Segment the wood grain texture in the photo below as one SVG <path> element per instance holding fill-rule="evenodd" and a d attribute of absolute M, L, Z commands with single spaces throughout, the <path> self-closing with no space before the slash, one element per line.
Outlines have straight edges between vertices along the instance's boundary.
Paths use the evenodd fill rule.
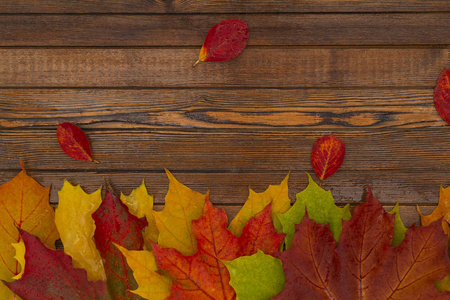
<path fill-rule="evenodd" d="M 67 121 L 80 125 L 89 124 L 89 128 L 204 128 L 213 129 L 278 128 L 327 129 L 362 128 L 437 128 L 447 126 L 434 107 L 432 89 L 361 89 L 246 89 L 242 90 L 228 89 L 156 89 L 133 90 L 101 89 L 0 89 L 0 127 L 7 128 L 39 127 L 56 126 L 61 122 Z"/>
<path fill-rule="evenodd" d="M 438 75 L 449 62 L 449 49 L 294 49 L 268 49 L 248 48 L 235 59 L 226 63 L 202 63 L 192 69 L 192 63 L 196 60 L 199 50 L 190 49 L 45 49 L 0 49 L 0 86 L 7 87 L 165 87 L 270 87 L 379 87 L 393 86 L 400 87 L 434 86 Z"/>
<path fill-rule="evenodd" d="M 167 130 L 89 130 L 84 126 L 91 144 L 93 157 L 101 164 L 76 161 L 65 155 L 57 142 L 56 130 L 0 130 L 0 152 L 2 156 L 0 163 L 0 170 L 17 168 L 17 162 L 20 158 L 26 161 L 31 169 L 42 170 L 139 170 L 162 170 L 166 168 L 176 171 L 188 170 L 196 172 L 215 171 L 225 172 L 262 171 L 282 171 L 295 170 L 312 172 L 310 162 L 312 145 L 318 137 L 331 133 L 331 131 L 308 130 L 274 131 L 264 130 L 250 131 L 187 130 L 183 131 Z M 450 132 L 447 127 L 441 130 L 354 130 L 332 131 L 347 145 L 346 157 L 341 167 L 342 171 L 360 171 L 369 172 L 381 170 L 387 171 L 420 172 L 434 172 L 450 168 L 450 150 L 448 143 Z"/>
<path fill-rule="evenodd" d="M 449 11 L 448 0 L 380 0 L 376 1 L 348 0 L 337 1 L 333 0 L 307 0 L 303 1 L 291 0 L 279 1 L 257 0 L 239 0 L 235 1 L 219 0 L 197 0 L 193 1 L 177 0 L 160 1 L 134 0 L 74 0 L 70 1 L 64 0 L 1 0 L 0 5 L 0 13 L 236 13 L 293 12 L 376 12 L 382 11 L 386 12 L 401 12 L 405 11 L 412 12 L 419 11 L 434 12 Z"/>
<path fill-rule="evenodd" d="M 0 15 L 0 46 L 91 46 L 95 47 L 104 46 L 122 47 L 127 46 L 201 46 L 210 28 L 220 21 L 236 17 L 236 15 L 215 15 L 155 15 L 151 16 L 135 15 Z M 450 18 L 450 13 L 430 14 L 290 14 L 286 15 L 272 14 L 246 14 L 237 16 L 248 23 L 250 30 L 249 46 L 276 46 L 357 45 L 388 45 L 393 46 L 416 45 L 450 45 L 450 23 L 442 21 Z"/>
<path fill-rule="evenodd" d="M 346 172 L 341 170 L 321 184 L 323 188 L 331 191 L 336 203 L 342 204 L 347 203 L 355 204 L 361 202 L 369 184 L 374 194 L 384 205 L 393 205 L 398 201 L 403 205 L 412 205 L 419 202 L 421 206 L 438 204 L 440 183 L 445 187 L 450 185 L 450 179 L 446 172 L 427 173 L 378 172 Z M 87 192 L 92 193 L 100 187 L 105 185 L 105 179 L 110 183 L 116 193 L 122 192 L 127 195 L 144 180 L 150 194 L 154 196 L 154 203 L 162 206 L 168 189 L 168 178 L 162 169 L 157 172 L 122 172 L 113 170 L 108 172 L 78 171 L 73 172 L 59 171 L 44 171 L 28 169 L 27 173 L 44 186 L 51 186 L 50 202 L 54 204 L 58 202 L 57 191 L 62 188 L 64 178 L 75 185 L 80 184 Z M 233 173 L 172 172 L 179 181 L 196 191 L 204 193 L 209 189 L 212 202 L 228 206 L 242 206 L 247 199 L 250 188 L 257 192 L 262 192 L 271 184 L 279 184 L 287 174 L 287 172 L 271 171 L 262 173 L 247 172 Z M 305 189 L 308 183 L 306 173 L 302 171 L 291 171 L 288 182 L 290 199 L 294 202 L 296 194 Z M 13 171 L 0 171 L 0 184 L 7 182 L 17 174 L 19 170 Z M 314 180 L 319 183 L 315 173 L 310 173 Z"/>

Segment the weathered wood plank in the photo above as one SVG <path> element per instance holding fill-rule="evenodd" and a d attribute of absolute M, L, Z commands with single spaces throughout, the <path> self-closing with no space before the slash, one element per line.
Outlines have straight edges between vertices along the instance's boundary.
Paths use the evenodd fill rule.
<path fill-rule="evenodd" d="M 2 156 L 0 163 L 0 169 L 16 169 L 19 158 L 24 159 L 32 170 L 63 170 L 67 169 L 80 170 L 161 170 L 165 167 L 175 171 L 186 170 L 200 172 L 239 172 L 252 170 L 265 171 L 285 171 L 290 170 L 311 171 L 310 156 L 312 146 L 317 138 L 332 131 L 326 130 L 282 130 L 248 130 L 244 131 L 232 130 L 227 131 L 209 130 L 100 130 L 88 131 L 94 157 L 100 164 L 76 161 L 65 155 L 58 144 L 55 130 L 0 130 L 0 152 Z M 369 172 L 381 170 L 390 171 L 402 170 L 406 172 L 416 172 L 445 170 L 450 164 L 450 150 L 448 143 L 450 132 L 446 127 L 441 130 L 358 130 L 333 131 L 335 135 L 342 139 L 347 147 L 346 158 L 341 168 L 345 171 L 360 171 Z"/>
<path fill-rule="evenodd" d="M 348 203 L 355 204 L 361 202 L 369 184 L 375 196 L 386 205 L 394 205 L 397 201 L 402 205 L 412 205 L 417 202 L 421 205 L 434 205 L 438 203 L 440 183 L 445 187 L 450 185 L 450 179 L 447 173 L 440 171 L 433 173 L 403 173 L 399 171 L 385 172 L 344 172 L 340 171 L 321 184 L 323 188 L 331 191 L 336 203 L 344 204 Z M 137 172 L 133 173 L 109 172 L 69 172 L 39 171 L 30 170 L 26 172 L 44 186 L 51 185 L 50 203 L 58 203 L 57 191 L 61 189 L 64 178 L 75 185 L 80 184 L 87 192 L 92 193 L 105 183 L 105 179 L 110 183 L 116 193 L 128 194 L 144 180 L 150 194 L 154 196 L 154 202 L 158 205 L 162 205 L 168 188 L 168 180 L 165 172 Z M 287 174 L 287 172 L 272 171 L 265 173 L 201 173 L 173 172 L 177 179 L 184 184 L 197 191 L 204 193 L 209 189 L 212 202 L 217 204 L 242 206 L 247 199 L 250 188 L 257 192 L 262 192 L 271 184 L 279 184 Z M 288 182 L 290 199 L 294 202 L 296 194 L 306 188 L 308 182 L 305 172 L 297 171 L 291 171 Z M 20 170 L 15 171 L 0 171 L 0 184 L 7 182 L 15 176 Z M 320 182 L 313 172 L 311 175 L 315 181 Z"/>
<path fill-rule="evenodd" d="M 421 11 L 435 12 L 448 11 L 448 2 L 444 0 L 380 0 L 376 1 L 344 0 L 339 1 L 331 0 L 307 0 L 303 1 L 291 0 L 279 1 L 257 0 L 238 1 L 216 0 L 176 1 L 153 1 L 131 0 L 57 0 L 1 0 L 0 5 L 0 13 L 235 13 L 292 12 L 378 12 L 382 11 L 386 12 Z"/>
<path fill-rule="evenodd" d="M 158 16 L 124 15 L 0 15 L 0 46 L 152 46 L 201 46 L 208 30 L 219 21 L 237 17 L 234 15 L 212 15 L 162 15 Z M 450 13 L 430 14 L 292 14 L 284 15 L 274 14 L 242 15 L 238 17 L 248 22 L 250 30 L 249 45 L 269 46 L 290 45 L 303 46 L 326 45 L 437 45 L 450 44 L 450 25 L 444 21 L 450 18 Z"/>
<path fill-rule="evenodd" d="M 195 49 L 40 49 L 0 49 L 0 86 L 7 87 L 189 87 L 351 87 L 357 86 L 376 87 L 395 86 L 399 87 L 434 86 L 438 75 L 449 62 L 449 49 L 278 49 L 247 48 L 238 58 L 226 63 L 203 63 L 192 69 L 199 51 Z"/>
<path fill-rule="evenodd" d="M 204 128 L 215 129 L 228 128 L 308 128 L 315 129 L 322 128 L 331 129 L 354 128 L 426 128 L 447 126 L 434 107 L 432 89 L 423 90 L 362 89 L 250 89 L 246 90 L 189 89 L 127 90 L 93 89 L 89 90 L 69 89 L 0 89 L 0 127 L 13 128 L 44 126 L 55 126 L 64 120 L 81 125 L 90 124 L 89 128 Z"/>

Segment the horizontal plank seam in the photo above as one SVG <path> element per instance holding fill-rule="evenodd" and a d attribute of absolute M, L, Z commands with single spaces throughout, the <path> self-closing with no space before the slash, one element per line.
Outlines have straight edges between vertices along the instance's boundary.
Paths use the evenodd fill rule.
<path fill-rule="evenodd" d="M 247 86 L 236 87 L 226 86 L 164 86 L 95 86 L 92 87 L 88 86 L 64 86 L 60 87 L 56 86 L 0 86 L 0 90 L 13 90 L 18 89 L 31 90 L 35 89 L 40 90 L 263 90 L 267 89 L 278 90 L 419 90 L 417 89 L 424 90 L 434 89 L 435 86 L 360 86 L 341 86 L 315 86 L 280 87 L 274 86 L 257 86 L 253 87 Z"/>
<path fill-rule="evenodd" d="M 116 174 L 163 174 L 166 172 L 162 169 L 140 169 L 136 170 L 132 169 L 88 169 L 46 169 L 26 168 L 27 173 L 37 173 L 41 174 L 58 173 L 83 173 L 96 175 L 100 176 L 105 173 L 118 175 Z M 285 174 L 289 172 L 292 173 L 309 173 L 313 174 L 314 170 L 295 170 L 293 169 L 284 171 L 282 170 L 219 170 L 174 170 L 170 169 L 171 173 L 176 174 L 238 174 L 242 175 L 249 174 Z M 385 170 L 379 169 L 376 173 L 381 175 L 386 174 L 387 176 L 393 173 L 418 174 L 436 174 L 440 173 L 445 174 L 449 174 L 441 169 L 424 169 L 419 171 L 415 169 L 405 169 Z M 374 170 L 354 170 L 346 169 L 338 171 L 341 174 L 364 174 L 369 172 L 374 175 Z M 22 169 L 18 168 L 0 169 L 0 172 L 6 172 L 19 173 Z"/>
<path fill-rule="evenodd" d="M 138 134 L 147 132 L 148 133 L 158 134 L 173 133 L 190 133 L 195 134 L 212 133 L 235 134 L 241 134 L 256 133 L 267 134 L 283 132 L 287 134 L 310 132 L 324 132 L 328 131 L 339 132 L 359 132 L 360 134 L 377 132 L 375 133 L 403 133 L 412 132 L 416 133 L 423 132 L 442 132 L 447 133 L 449 129 L 448 125 L 444 124 L 442 127 L 424 128 L 362 128 L 358 127 L 354 128 L 332 128 L 322 127 L 314 129 L 310 127 L 301 128 L 295 127 L 263 128 L 178 128 L 171 127 L 163 128 L 158 127 L 152 128 L 145 127 L 139 128 L 91 128 L 86 125 L 83 125 L 83 130 L 87 132 L 102 132 L 119 133 Z M 33 126 L 14 128 L 0 128 L 0 136 L 2 132 L 22 132 L 38 131 L 42 132 L 49 131 L 55 131 L 56 125 L 54 126 L 44 126 L 37 128 Z M 97 124 L 104 123 L 102 122 L 97 122 Z"/>
<path fill-rule="evenodd" d="M 329 45 L 325 44 L 307 45 L 287 45 L 283 44 L 275 45 L 247 45 L 245 49 L 267 49 L 274 50 L 283 49 L 306 50 L 329 49 L 352 50 L 365 49 L 363 50 L 376 49 L 401 50 L 408 49 L 433 49 L 450 50 L 450 44 L 425 44 L 423 43 L 417 44 L 411 43 L 413 44 L 388 44 L 378 45 L 374 44 L 342 45 Z M 149 50 L 153 49 L 164 50 L 172 50 L 176 49 L 183 50 L 196 50 L 203 45 L 201 44 L 196 44 L 192 45 L 162 45 L 140 46 L 139 45 L 133 46 L 126 45 L 122 46 L 121 45 L 111 46 L 78 46 L 62 45 L 58 46 L 48 45 L 31 46 L 27 45 L 11 46 L 0 46 L 0 50 L 34 50 L 32 49 L 58 50 L 120 50 L 124 49 L 129 50 Z"/>
<path fill-rule="evenodd" d="M 152 13 L 148 12 L 137 13 L 135 12 L 131 13 L 127 12 L 116 13 L 110 12 L 93 12 L 55 13 L 0 13 L 0 16 L 44 16 L 48 15 L 55 16 L 76 16 L 81 15 L 90 16 L 107 15 L 114 16 L 118 15 L 131 16 L 145 16 L 160 15 L 165 16 L 188 15 L 200 15 L 205 16 L 209 15 L 213 16 L 218 15 L 240 16 L 247 15 L 261 15 L 265 16 L 272 15 L 345 15 L 359 15 L 357 14 L 367 15 L 376 14 L 374 15 L 391 14 L 407 14 L 411 15 L 424 14 L 441 14 L 450 13 L 450 11 L 443 10 L 423 11 L 383 11 L 347 11 L 346 12 L 340 11 L 316 11 L 294 12 L 290 11 L 266 12 L 230 12 L 226 11 L 220 12 L 178 12 L 172 13 L 162 12 L 160 13 L 156 12 Z"/>

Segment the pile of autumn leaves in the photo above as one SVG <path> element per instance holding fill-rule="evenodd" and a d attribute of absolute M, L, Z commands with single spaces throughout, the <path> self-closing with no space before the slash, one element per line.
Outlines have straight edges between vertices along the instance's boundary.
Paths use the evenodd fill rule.
<path fill-rule="evenodd" d="M 15 178 L 0 187 L 0 256 L 0 276 L 4 283 L 0 288 L 0 299 L 13 299 L 13 292 L 24 299 L 267 299 L 274 297 L 278 299 L 448 299 L 449 292 L 438 292 L 434 284 L 450 272 L 450 260 L 446 249 L 447 237 L 443 230 L 442 216 L 450 217 L 450 190 L 441 188 L 440 204 L 431 216 L 423 217 L 423 224 L 438 220 L 428 226 L 405 228 L 400 219 L 397 206 L 387 214 L 369 189 L 365 203 L 357 206 L 351 216 L 348 204 L 343 208 L 337 207 L 330 192 L 322 189 L 308 175 L 309 183 L 306 189 L 298 194 L 296 201 L 292 207 L 288 194 L 287 177 L 278 185 L 271 186 L 262 193 L 250 192 L 248 200 L 229 225 L 225 211 L 212 206 L 208 195 L 196 192 L 181 184 L 168 170 L 169 186 L 163 211 L 153 211 L 153 200 L 143 183 L 128 196 L 121 194 L 119 198 L 107 189 L 102 200 L 101 189 L 89 194 L 65 181 L 59 193 L 59 204 L 55 212 L 49 204 L 49 188 L 44 188 L 22 170 Z M 58 237 L 63 241 L 65 254 L 60 250 L 52 250 Z M 450 284 L 445 278 L 440 284 L 440 290 L 449 290 Z"/>

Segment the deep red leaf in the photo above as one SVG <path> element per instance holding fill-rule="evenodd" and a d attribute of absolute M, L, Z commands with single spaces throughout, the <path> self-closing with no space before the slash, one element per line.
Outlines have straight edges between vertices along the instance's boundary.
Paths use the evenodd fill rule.
<path fill-rule="evenodd" d="M 343 142 L 332 134 L 318 138 L 313 147 L 311 157 L 311 162 L 314 170 L 316 174 L 320 180 L 324 180 L 335 173 L 339 168 L 342 164 L 345 156 L 345 146 Z"/>
<path fill-rule="evenodd" d="M 411 227 L 407 232 L 404 241 L 395 247 L 390 247 L 393 235 L 394 215 L 387 214 L 369 189 L 365 203 L 357 206 L 351 219 L 343 222 L 343 228 L 337 247 L 328 225 L 317 224 L 305 216 L 300 224 L 296 228 L 292 248 L 280 254 L 286 276 L 286 286 L 276 299 L 433 299 L 444 295 L 437 292 L 434 282 L 443 278 L 450 269 L 450 262 L 446 249 L 447 239 L 438 220 L 429 227 Z"/>
<path fill-rule="evenodd" d="M 57 135 L 58 141 L 63 151 L 69 156 L 77 160 L 86 161 L 93 161 L 92 157 L 89 143 L 86 134 L 78 127 L 68 122 L 66 122 L 59 125 L 57 129 Z"/>
<path fill-rule="evenodd" d="M 450 70 L 444 69 L 437 80 L 437 84 L 434 90 L 434 102 L 436 109 L 444 120 L 450 125 Z"/>
<path fill-rule="evenodd" d="M 309 218 L 306 212 L 300 224 L 296 225 L 296 232 L 292 241 L 292 247 L 288 250 L 281 253 L 279 257 L 283 262 L 283 267 L 285 271 L 286 283 L 284 290 L 275 298 L 280 300 L 287 299 L 333 299 L 334 295 L 330 285 L 332 269 L 336 261 L 334 251 L 336 244 L 329 224 L 324 225 L 320 224 Z"/>
<path fill-rule="evenodd" d="M 196 64 L 200 61 L 204 61 L 219 62 L 228 61 L 238 56 L 243 51 L 247 44 L 249 35 L 248 27 L 247 23 L 239 19 L 230 19 L 221 22 L 213 26 L 209 31 L 200 52 L 199 59 Z"/>
<path fill-rule="evenodd" d="M 278 234 L 273 227 L 270 212 L 270 206 L 267 207 L 250 221 L 243 230 L 243 234 L 238 238 L 226 228 L 228 224 L 227 216 L 224 210 L 215 208 L 207 197 L 204 208 L 203 216 L 192 223 L 194 235 L 197 241 L 197 252 L 190 256 L 183 256 L 178 250 L 161 248 L 158 244 L 153 244 L 154 254 L 159 267 L 170 274 L 173 281 L 170 299 L 235 299 L 236 295 L 229 283 L 230 277 L 228 270 L 222 262 L 232 260 L 241 255 L 251 255 L 259 249 L 271 254 L 278 250 L 285 234 Z M 273 239 L 273 241 L 264 241 L 264 239 Z M 257 231 L 261 232 L 259 236 Z"/>
<path fill-rule="evenodd" d="M 20 229 L 19 230 L 26 247 L 25 258 L 26 263 L 24 273 L 21 279 L 13 282 L 4 282 L 12 291 L 23 299 L 109 299 L 105 283 L 102 281 L 92 282 L 88 280 L 87 273 L 85 269 L 75 269 L 72 264 L 72 258 L 59 250 L 51 250 L 44 246 L 38 238 Z"/>
<path fill-rule="evenodd" d="M 136 289 L 137 285 L 134 279 L 132 271 L 127 264 L 126 260 L 120 251 L 112 244 L 115 243 L 129 250 L 142 250 L 144 242 L 142 231 L 147 224 L 145 218 L 139 219 L 131 214 L 128 209 L 120 200 L 120 199 L 107 190 L 102 203 L 98 210 L 92 215 L 96 226 L 94 238 L 97 247 L 102 257 L 107 279 L 108 288 L 111 294 L 119 298 L 130 299 L 142 299 L 137 295 L 129 291 Z"/>
<path fill-rule="evenodd" d="M 334 275 L 338 281 L 334 288 L 340 291 L 350 299 L 359 298 L 370 289 L 377 289 L 377 286 L 371 284 L 376 277 L 379 269 L 381 266 L 380 262 L 384 261 L 388 254 L 388 250 L 393 238 L 394 220 L 395 216 L 386 212 L 379 201 L 373 195 L 369 187 L 365 203 L 357 206 L 350 220 L 343 222 L 343 226 L 336 252 L 342 264 L 341 265 L 340 275 Z M 351 277 L 354 280 L 346 280 Z"/>

